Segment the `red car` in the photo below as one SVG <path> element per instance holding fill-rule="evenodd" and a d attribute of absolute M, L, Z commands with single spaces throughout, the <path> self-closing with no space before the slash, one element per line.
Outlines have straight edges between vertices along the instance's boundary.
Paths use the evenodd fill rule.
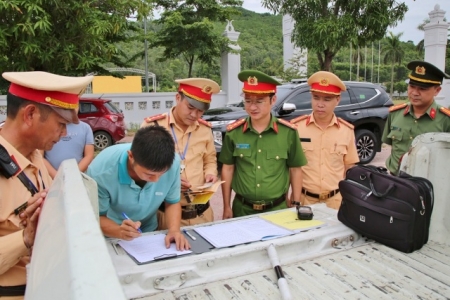
<path fill-rule="evenodd" d="M 97 150 L 102 150 L 122 139 L 126 134 L 126 130 L 123 113 L 112 104 L 111 100 L 90 98 L 80 98 L 78 116 L 80 120 L 90 125 L 93 131 L 94 137 L 94 145 Z"/>

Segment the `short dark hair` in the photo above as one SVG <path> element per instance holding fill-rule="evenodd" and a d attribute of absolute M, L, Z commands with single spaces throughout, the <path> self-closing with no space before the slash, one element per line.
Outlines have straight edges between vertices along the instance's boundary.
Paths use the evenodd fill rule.
<path fill-rule="evenodd" d="M 50 114 L 52 110 L 49 106 L 21 98 L 10 93 L 8 93 L 7 96 L 7 117 L 11 119 L 15 119 L 20 109 L 21 108 L 27 105 L 32 104 L 36 106 L 39 110 L 41 114 L 40 121 L 43 121 L 42 122 L 46 120 Z"/>
<path fill-rule="evenodd" d="M 171 135 L 164 127 L 158 126 L 147 126 L 149 127 L 140 128 L 135 135 L 130 149 L 137 164 L 149 170 L 159 172 L 167 170 L 172 166 L 175 156 L 175 147 L 173 139 Z"/>

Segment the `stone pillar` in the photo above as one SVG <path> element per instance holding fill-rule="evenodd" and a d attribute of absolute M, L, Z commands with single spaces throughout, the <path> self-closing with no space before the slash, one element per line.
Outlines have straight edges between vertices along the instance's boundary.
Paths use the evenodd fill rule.
<path fill-rule="evenodd" d="M 237 42 L 240 32 L 235 32 L 231 19 L 228 23 L 222 35 L 228 38 L 232 42 L 229 46 L 232 50 L 232 52 L 223 52 L 221 60 L 221 69 L 222 91 L 226 93 L 227 97 L 226 103 L 214 103 L 214 100 L 211 104 L 211 107 L 223 106 L 228 103 L 235 103 L 241 101 L 242 82 L 238 80 L 238 74 L 241 70 L 240 51 L 241 49 Z"/>
<path fill-rule="evenodd" d="M 299 73 L 306 75 L 307 71 L 307 53 L 306 49 L 301 49 L 295 46 L 292 41 L 292 33 L 294 28 L 295 22 L 290 15 L 284 15 L 282 21 L 283 45 L 283 50 L 284 70 L 293 67 L 292 63 L 292 59 L 295 58 L 301 59 L 303 61 L 298 65 L 302 65 L 300 68 Z M 299 56 L 302 54 L 303 52 L 303 56 Z"/>
<path fill-rule="evenodd" d="M 430 23 L 426 24 L 424 27 L 425 34 L 424 38 L 425 54 L 425 61 L 430 62 L 445 72 L 446 45 L 447 45 L 449 23 L 444 21 L 445 10 L 440 9 L 440 5 L 436 4 L 433 11 L 429 12 Z M 450 105 L 450 80 L 444 79 L 441 91 L 436 98 L 436 101 L 440 104 L 447 107 Z"/>

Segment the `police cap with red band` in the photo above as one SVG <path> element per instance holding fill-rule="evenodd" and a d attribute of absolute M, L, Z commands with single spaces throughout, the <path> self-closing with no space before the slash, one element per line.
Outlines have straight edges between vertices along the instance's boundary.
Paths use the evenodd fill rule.
<path fill-rule="evenodd" d="M 328 94 L 336 95 L 340 96 L 342 91 L 346 91 L 346 87 L 344 83 L 334 74 L 330 72 L 324 71 L 318 71 L 309 77 L 307 83 L 311 86 L 310 91 L 318 92 Z"/>
<path fill-rule="evenodd" d="M 84 91 L 93 78 L 93 76 L 77 77 L 68 77 L 40 71 L 31 71 L 29 72 L 5 72 L 1 75 L 11 83 L 8 93 L 17 97 L 27 100 L 50 106 L 53 110 L 66 120 L 72 123 L 78 123 L 77 111 L 78 107 L 79 97 Z"/>
<path fill-rule="evenodd" d="M 187 101 L 193 106 L 200 110 L 204 111 L 209 109 L 212 98 L 212 94 L 217 94 L 220 90 L 220 86 L 214 81 L 209 79 L 203 78 L 188 78 L 186 79 L 179 79 L 174 81 L 180 84 L 179 85 L 178 91 L 183 93 Z"/>
<path fill-rule="evenodd" d="M 242 90 L 244 93 L 265 94 L 272 94 L 276 93 L 276 86 L 282 84 L 270 76 L 262 72 L 254 70 L 243 70 L 238 75 L 238 79 L 245 84 L 244 85 Z"/>

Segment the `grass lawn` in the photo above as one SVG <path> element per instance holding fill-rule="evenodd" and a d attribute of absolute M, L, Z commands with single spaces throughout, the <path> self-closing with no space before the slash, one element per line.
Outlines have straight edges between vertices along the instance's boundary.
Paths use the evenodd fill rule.
<path fill-rule="evenodd" d="M 402 104 L 403 103 L 409 101 L 406 99 L 399 99 L 397 100 L 393 100 L 394 105 Z"/>

